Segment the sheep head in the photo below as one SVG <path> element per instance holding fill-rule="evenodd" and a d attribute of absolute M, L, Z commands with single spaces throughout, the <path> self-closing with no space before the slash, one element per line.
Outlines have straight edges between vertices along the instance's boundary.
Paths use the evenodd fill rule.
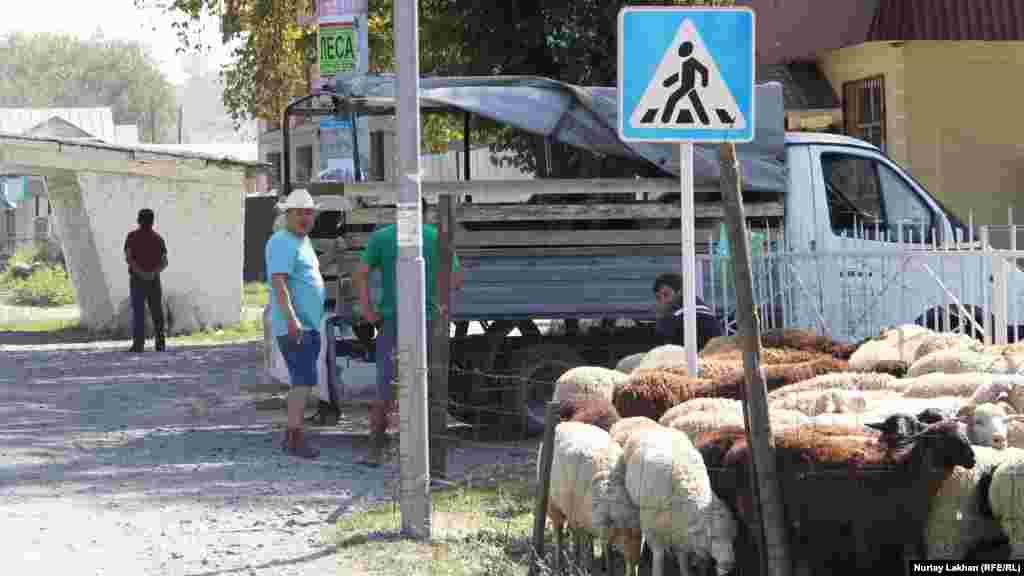
<path fill-rule="evenodd" d="M 914 437 L 922 432 L 926 429 L 926 425 L 913 416 L 906 414 L 893 414 L 888 417 L 882 422 L 865 423 L 865 426 L 881 432 L 879 441 L 889 447 L 896 447 L 905 444 L 910 438 Z"/>
<path fill-rule="evenodd" d="M 976 458 L 968 437 L 955 420 L 945 420 L 929 426 L 923 431 L 910 439 L 911 448 L 905 462 L 919 465 L 927 473 L 947 473 L 957 466 L 972 470 L 976 463 Z"/>
<path fill-rule="evenodd" d="M 984 403 L 979 405 L 967 404 L 958 411 L 957 421 L 965 424 L 967 429 L 967 436 L 973 445 L 990 447 L 1000 450 L 1006 448 L 1008 432 L 1007 427 L 1007 414 L 1001 406 L 990 403 Z"/>

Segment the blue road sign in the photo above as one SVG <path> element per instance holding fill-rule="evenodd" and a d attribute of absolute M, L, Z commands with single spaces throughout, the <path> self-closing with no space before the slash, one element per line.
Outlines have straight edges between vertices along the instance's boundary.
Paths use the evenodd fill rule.
<path fill-rule="evenodd" d="M 656 142 L 750 142 L 754 136 L 755 45 L 754 40 L 755 16 L 749 8 L 626 7 L 619 12 L 618 31 L 618 132 L 623 141 Z"/>

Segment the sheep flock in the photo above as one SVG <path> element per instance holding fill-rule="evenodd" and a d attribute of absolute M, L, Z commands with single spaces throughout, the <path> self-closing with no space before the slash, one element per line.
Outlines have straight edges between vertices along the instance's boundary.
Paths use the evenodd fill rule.
<path fill-rule="evenodd" d="M 1024 344 L 988 346 L 966 335 L 936 332 L 917 325 L 902 325 L 857 345 L 844 345 L 801 329 L 772 330 L 762 334 L 762 359 L 778 475 L 795 574 L 851 574 L 889 566 L 901 572 L 907 558 L 953 560 L 1024 558 L 1024 508 L 1024 445 Z M 675 558 L 681 574 L 734 574 L 756 524 L 743 405 L 745 378 L 742 352 L 735 337 L 714 338 L 699 354 L 696 378 L 688 375 L 685 348 L 668 345 L 620 359 L 616 367 L 582 366 L 570 369 L 557 380 L 552 400 L 560 402 L 562 422 L 556 427 L 548 517 L 556 526 L 559 558 L 563 525 L 624 554 L 628 576 L 635 576 L 643 547 L 651 552 L 653 576 L 661 576 L 666 553 Z"/>

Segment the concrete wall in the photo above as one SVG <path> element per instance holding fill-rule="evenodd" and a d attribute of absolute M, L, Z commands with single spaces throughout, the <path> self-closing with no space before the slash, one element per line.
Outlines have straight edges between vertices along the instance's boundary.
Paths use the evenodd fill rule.
<path fill-rule="evenodd" d="M 156 213 L 156 228 L 167 241 L 170 265 L 162 275 L 164 293 L 171 333 L 190 332 L 201 328 L 236 324 L 240 321 L 243 259 L 244 194 L 246 173 L 256 166 L 230 162 L 209 163 L 205 160 L 106 147 L 64 146 L 51 142 L 0 137 L 0 166 L 7 171 L 45 175 L 65 256 L 82 314 L 82 324 L 94 329 L 114 329 L 125 335 L 130 322 L 129 281 L 123 250 L 124 237 L 134 228 L 137 211 L 148 206 Z"/>

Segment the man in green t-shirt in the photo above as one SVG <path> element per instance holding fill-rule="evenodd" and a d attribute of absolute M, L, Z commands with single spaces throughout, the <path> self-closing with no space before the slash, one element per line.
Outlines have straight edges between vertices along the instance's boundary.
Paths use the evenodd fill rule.
<path fill-rule="evenodd" d="M 384 453 L 386 441 L 387 415 L 394 407 L 393 366 L 393 354 L 397 340 L 397 296 L 395 272 L 398 258 L 397 228 L 394 223 L 373 231 L 360 258 L 360 264 L 353 277 L 353 283 L 358 292 L 362 317 L 377 327 L 375 364 L 377 369 L 377 400 L 371 403 L 370 414 L 371 448 L 370 457 L 365 463 L 371 465 L 379 465 Z M 425 223 L 427 203 L 423 201 L 422 251 L 424 260 L 427 325 L 426 329 L 429 359 L 432 325 L 432 313 L 437 302 L 439 275 L 437 271 L 440 257 L 438 231 L 434 225 Z M 381 293 L 377 295 L 376 307 L 371 300 L 368 277 L 373 269 L 381 272 Z M 462 272 L 458 257 L 453 252 L 453 266 L 449 284 L 453 290 L 462 286 Z M 441 309 L 441 318 L 447 319 L 447 310 Z"/>

